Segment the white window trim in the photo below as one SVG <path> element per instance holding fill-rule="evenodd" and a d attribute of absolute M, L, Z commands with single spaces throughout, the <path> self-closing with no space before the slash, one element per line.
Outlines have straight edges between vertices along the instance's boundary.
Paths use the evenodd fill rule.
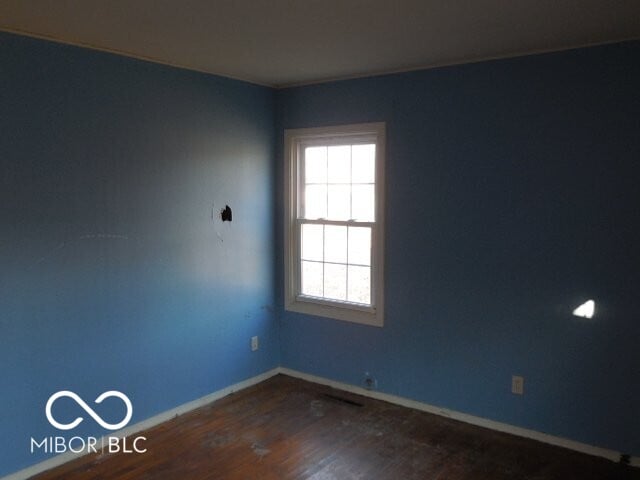
<path fill-rule="evenodd" d="M 384 323 L 384 201 L 384 173 L 386 146 L 385 141 L 385 122 L 314 128 L 294 129 L 285 130 L 285 177 L 284 181 L 285 195 L 284 247 L 285 273 L 285 309 L 291 311 L 368 325 L 382 327 Z M 372 230 L 372 307 L 322 299 L 302 298 L 297 295 L 299 276 L 293 269 L 297 267 L 300 247 L 296 232 L 296 224 L 298 216 L 298 201 L 299 169 L 298 162 L 300 145 L 309 141 L 318 142 L 336 140 L 343 136 L 350 141 L 360 136 L 376 136 L 376 158 L 375 203 L 376 220 Z"/>

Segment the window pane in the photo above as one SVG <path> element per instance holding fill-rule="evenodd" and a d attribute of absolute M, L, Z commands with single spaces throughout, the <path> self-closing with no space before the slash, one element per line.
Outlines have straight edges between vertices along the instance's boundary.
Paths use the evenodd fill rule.
<path fill-rule="evenodd" d="M 319 297 L 323 297 L 323 264 L 315 262 L 303 261 L 301 271 L 302 276 L 301 281 L 301 294 Z"/>
<path fill-rule="evenodd" d="M 328 262 L 347 263 L 347 226 L 334 226 L 328 225 L 324 227 L 325 231 L 324 243 L 325 249 L 324 256 L 324 260 Z"/>
<path fill-rule="evenodd" d="M 327 189 L 326 185 L 307 185 L 305 188 L 305 218 L 310 219 L 326 218 L 327 214 Z"/>
<path fill-rule="evenodd" d="M 366 304 L 371 304 L 370 296 L 370 267 L 348 266 L 348 301 Z"/>
<path fill-rule="evenodd" d="M 324 297 L 327 298 L 341 300 L 346 300 L 347 293 L 346 290 L 346 265 L 325 264 L 324 289 Z"/>
<path fill-rule="evenodd" d="M 351 145 L 346 145 L 342 146 L 332 146 L 328 147 L 328 183 L 350 183 L 351 175 L 351 166 L 350 162 L 351 150 Z"/>
<path fill-rule="evenodd" d="M 352 145 L 352 183 L 375 183 L 375 144 L 369 144 L 365 145 Z"/>
<path fill-rule="evenodd" d="M 348 234 L 348 264 L 371 265 L 371 228 L 365 227 L 349 227 Z"/>
<path fill-rule="evenodd" d="M 305 148 L 305 183 L 326 183 L 327 175 L 327 147 L 321 146 L 323 147 L 309 147 Z"/>
<path fill-rule="evenodd" d="M 302 224 L 302 259 L 307 260 L 323 261 L 323 225 L 314 225 Z"/>
<path fill-rule="evenodd" d="M 328 219 L 335 220 L 350 220 L 350 185 L 328 185 Z"/>
<path fill-rule="evenodd" d="M 375 212 L 374 193 L 374 185 L 353 185 L 352 190 L 352 218 L 361 221 L 375 221 L 374 212 Z"/>

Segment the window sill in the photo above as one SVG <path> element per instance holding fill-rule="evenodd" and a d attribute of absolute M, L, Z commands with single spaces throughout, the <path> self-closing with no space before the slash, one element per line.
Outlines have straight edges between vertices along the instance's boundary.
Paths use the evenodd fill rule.
<path fill-rule="evenodd" d="M 335 303 L 318 300 L 308 297 L 298 297 L 289 301 L 285 306 L 285 310 L 305 314 L 319 316 L 327 318 L 377 327 L 383 327 L 383 317 L 382 312 L 378 312 L 375 308 L 362 306 L 355 304 L 351 305 L 347 303 Z"/>

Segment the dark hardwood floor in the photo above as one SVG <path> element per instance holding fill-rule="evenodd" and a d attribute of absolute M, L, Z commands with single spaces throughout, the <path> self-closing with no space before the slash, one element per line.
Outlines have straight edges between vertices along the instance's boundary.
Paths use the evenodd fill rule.
<path fill-rule="evenodd" d="M 419 479 L 442 480 L 486 480 L 513 479 L 542 480 L 640 479 L 640 470 L 563 449 L 465 424 L 433 415 L 354 395 L 280 375 L 267 381 L 162 424 L 141 434 L 147 437 L 145 454 L 119 454 L 86 456 L 32 478 L 40 480 L 113 479 L 198 479 L 265 480 L 306 479 L 317 480 L 402 480 Z"/>

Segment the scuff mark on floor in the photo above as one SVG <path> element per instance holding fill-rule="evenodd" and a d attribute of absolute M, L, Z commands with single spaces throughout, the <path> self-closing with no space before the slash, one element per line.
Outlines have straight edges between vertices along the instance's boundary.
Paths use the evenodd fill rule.
<path fill-rule="evenodd" d="M 320 417 L 324 416 L 325 412 L 324 411 L 324 404 L 322 401 L 318 400 L 314 400 L 310 402 L 310 410 L 313 416 Z"/>
<path fill-rule="evenodd" d="M 257 456 L 261 458 L 270 453 L 270 450 L 263 445 L 257 442 L 256 442 L 251 445 L 251 447 L 253 451 Z"/>

